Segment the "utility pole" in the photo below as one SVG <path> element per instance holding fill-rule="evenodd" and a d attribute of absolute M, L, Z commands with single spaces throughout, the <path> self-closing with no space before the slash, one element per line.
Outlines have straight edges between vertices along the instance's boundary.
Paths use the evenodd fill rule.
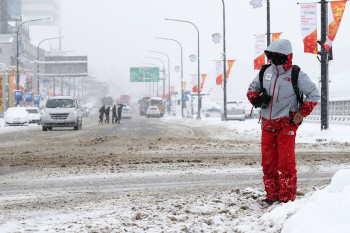
<path fill-rule="evenodd" d="M 329 113 L 328 109 L 329 95 L 329 91 L 328 64 L 328 54 L 324 46 L 324 44 L 327 38 L 328 30 L 328 2 L 325 0 L 321 0 L 320 5 L 321 3 L 321 39 L 320 43 L 321 47 L 321 52 L 318 53 L 321 55 L 321 130 L 327 130 L 329 126 Z"/>
<path fill-rule="evenodd" d="M 271 42 L 270 24 L 270 0 L 267 0 L 267 46 L 269 46 Z"/>

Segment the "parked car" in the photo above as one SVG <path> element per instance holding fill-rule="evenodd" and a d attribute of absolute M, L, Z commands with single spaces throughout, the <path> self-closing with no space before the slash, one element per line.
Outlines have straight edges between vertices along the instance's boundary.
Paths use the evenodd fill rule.
<path fill-rule="evenodd" d="M 43 112 L 41 115 L 41 122 L 43 131 L 52 130 L 53 127 L 74 127 L 74 130 L 78 130 L 82 128 L 82 116 L 81 107 L 78 103 L 77 99 L 73 97 L 59 96 L 55 97 L 50 97 L 47 101 Z"/>
<path fill-rule="evenodd" d="M 234 120 L 245 121 L 245 107 L 243 102 L 241 101 L 227 101 L 227 120 Z M 225 119 L 224 118 L 224 113 L 222 109 L 221 120 Z"/>
<path fill-rule="evenodd" d="M 221 115 L 221 110 L 217 108 L 213 107 L 206 109 L 202 109 L 202 116 L 203 114 L 206 118 L 213 117 L 220 117 Z"/>
<path fill-rule="evenodd" d="M 157 106 L 151 106 L 147 109 L 146 116 L 147 118 L 152 117 L 160 117 L 160 112 Z"/>
<path fill-rule="evenodd" d="M 39 125 L 40 125 L 40 116 L 39 109 L 36 107 L 26 107 L 26 110 L 28 114 L 29 119 L 29 123 L 35 123 Z"/>
<path fill-rule="evenodd" d="M 25 107 L 9 107 L 5 113 L 4 120 L 5 127 L 6 126 L 28 126 L 29 124 L 29 117 Z"/>
<path fill-rule="evenodd" d="M 122 111 L 121 118 L 127 118 L 131 119 L 132 117 L 132 111 L 130 107 L 128 106 L 126 106 L 122 108 Z"/>

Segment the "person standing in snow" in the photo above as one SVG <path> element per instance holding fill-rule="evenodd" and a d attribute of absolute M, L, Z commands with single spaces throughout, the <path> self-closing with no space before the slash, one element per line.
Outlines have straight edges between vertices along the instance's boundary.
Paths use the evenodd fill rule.
<path fill-rule="evenodd" d="M 105 118 L 105 123 L 108 123 L 109 125 L 109 118 L 110 108 L 108 105 L 105 110 L 106 120 Z"/>
<path fill-rule="evenodd" d="M 295 159 L 295 142 L 296 132 L 303 118 L 309 115 L 317 104 L 320 99 L 320 95 L 315 84 L 310 79 L 307 74 L 301 71 L 296 75 L 297 78 L 293 88 L 292 73 L 292 61 L 293 55 L 292 50 L 292 46 L 289 40 L 277 39 L 270 44 L 265 51 L 265 54 L 272 64 L 262 74 L 262 87 L 259 74 L 250 85 L 248 89 L 247 96 L 250 102 L 256 107 L 261 107 L 262 132 L 261 141 L 263 180 L 265 187 L 266 197 L 263 201 L 270 205 L 277 201 L 282 202 L 294 201 L 296 196 L 297 186 L 297 175 Z M 298 98 L 295 89 L 296 84 L 300 92 L 306 96 L 304 102 Z"/>
<path fill-rule="evenodd" d="M 103 105 L 99 110 L 99 120 L 100 118 L 99 123 L 102 124 L 103 124 L 103 117 L 105 113 L 105 106 Z"/>
<path fill-rule="evenodd" d="M 119 104 L 118 103 L 119 106 L 117 110 L 118 114 L 118 124 L 120 124 L 120 123 L 122 112 L 123 107 L 125 107 L 125 105 Z"/>
<path fill-rule="evenodd" d="M 117 123 L 117 112 L 116 105 L 114 105 L 112 109 L 112 125 L 114 122 Z"/>

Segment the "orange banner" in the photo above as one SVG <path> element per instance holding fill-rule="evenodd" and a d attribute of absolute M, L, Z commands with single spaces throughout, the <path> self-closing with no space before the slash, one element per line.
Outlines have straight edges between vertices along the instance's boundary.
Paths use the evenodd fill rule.
<path fill-rule="evenodd" d="M 201 74 L 201 79 L 202 77 L 201 84 L 201 92 L 202 92 L 204 84 L 207 74 Z"/>
<path fill-rule="evenodd" d="M 264 52 L 265 48 L 265 34 L 260 34 L 262 35 L 256 35 L 255 51 L 254 56 L 254 70 L 261 70 L 263 64 L 264 65 L 265 63 L 265 56 Z"/>
<path fill-rule="evenodd" d="M 49 96 L 53 96 L 53 87 L 49 87 Z"/>
<path fill-rule="evenodd" d="M 9 107 L 15 107 L 16 105 L 15 95 L 14 91 L 16 90 L 15 75 L 9 75 L 9 92 L 10 96 Z"/>
<path fill-rule="evenodd" d="M 338 30 L 342 19 L 343 14 L 345 10 L 346 2 L 348 1 L 335 1 L 330 3 L 328 11 L 329 13 L 328 19 L 329 21 L 329 34 L 328 34 L 326 42 L 325 41 L 324 46 L 327 52 L 331 51 L 330 50 Z"/>
<path fill-rule="evenodd" d="M 186 87 L 187 82 L 183 82 L 183 88 L 185 91 Z"/>
<path fill-rule="evenodd" d="M 235 61 L 236 60 L 227 60 L 226 73 L 226 84 L 228 81 L 228 79 L 233 65 Z M 222 85 L 223 81 L 223 76 L 221 66 L 223 65 L 221 64 L 219 68 L 217 66 L 217 71 L 220 70 L 221 72 L 221 74 L 217 76 L 216 81 L 216 85 Z"/>
<path fill-rule="evenodd" d="M 5 90 L 4 75 L 0 75 L 0 113 L 4 113 L 5 111 Z"/>
<path fill-rule="evenodd" d="M 303 40 L 304 46 L 304 52 L 307 53 L 318 54 L 317 31 L 317 3 L 302 3 L 304 4 L 300 4 L 301 20 L 301 32 Z"/>
<path fill-rule="evenodd" d="M 281 33 L 272 33 L 272 42 L 275 40 L 280 38 Z"/>
<path fill-rule="evenodd" d="M 197 93 L 198 91 L 198 84 L 197 86 L 198 82 L 198 75 L 194 74 L 192 75 L 191 76 L 192 80 L 191 84 L 192 82 L 192 91 L 193 93 Z"/>

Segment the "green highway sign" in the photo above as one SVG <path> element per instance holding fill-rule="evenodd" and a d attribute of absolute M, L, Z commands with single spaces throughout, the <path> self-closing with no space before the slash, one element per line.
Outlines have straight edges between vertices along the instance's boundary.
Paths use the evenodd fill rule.
<path fill-rule="evenodd" d="M 131 67 L 130 70 L 130 82 L 159 82 L 159 68 L 157 67 Z"/>

